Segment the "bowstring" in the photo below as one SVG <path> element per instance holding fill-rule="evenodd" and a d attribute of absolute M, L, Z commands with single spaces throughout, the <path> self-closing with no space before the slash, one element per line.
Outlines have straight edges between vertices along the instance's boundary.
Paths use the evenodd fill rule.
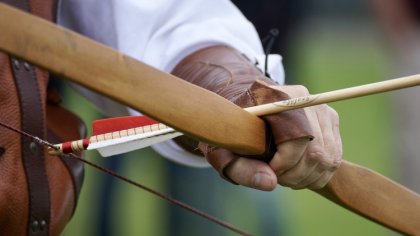
<path fill-rule="evenodd" d="M 197 215 L 203 218 L 241 235 L 248 236 L 253 235 L 239 228 L 210 215 L 203 212 L 185 203 L 170 197 L 159 192 L 142 184 L 128 178 L 111 170 L 104 167 L 98 165 L 84 158 L 73 153 L 68 153 L 58 155 L 63 158 L 74 158 L 82 162 L 103 172 L 111 175 L 129 184 L 133 185 L 146 191 L 160 198 L 180 207 Z M 0 121 L 0 125 L 4 127 L 21 135 L 31 138 L 35 142 L 41 145 L 49 147 L 57 150 L 57 148 L 51 143 L 38 137 L 32 135 L 24 131 L 15 128 L 11 126 Z"/>

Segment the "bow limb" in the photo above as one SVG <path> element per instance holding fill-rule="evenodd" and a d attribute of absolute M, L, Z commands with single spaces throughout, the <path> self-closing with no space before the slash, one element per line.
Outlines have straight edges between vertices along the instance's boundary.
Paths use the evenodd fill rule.
<path fill-rule="evenodd" d="M 0 31 L 4 33 L 0 38 L 0 49 L 11 54 L 24 59 L 48 70 L 130 106 L 182 132 L 207 143 L 226 148 L 241 154 L 260 154 L 264 152 L 265 144 L 264 121 L 210 92 L 152 68 L 131 58 L 70 31 L 23 12 L 14 9 L 4 4 L 0 4 Z M 419 225 L 420 197 L 414 193 L 376 173 L 359 166 L 344 162 L 331 181 L 326 187 L 318 192 L 345 207 L 379 223 L 403 233 L 420 235 Z M 10 19 L 14 19 L 14 24 L 10 24 Z M 199 96 L 201 103 L 196 103 Z M 395 206 L 390 208 L 390 202 Z M 177 95 L 183 93 L 182 97 Z"/>
<path fill-rule="evenodd" d="M 0 49 L 48 70 L 52 73 L 58 75 L 120 102 L 141 112 L 185 134 L 214 145 L 228 148 L 240 154 L 263 154 L 265 147 L 265 137 L 264 122 L 256 117 L 218 95 L 151 67 L 119 52 L 80 35 L 39 18 L 13 8 L 0 2 L 0 28 L 2 33 L 0 39 Z M 9 22 L 13 18 L 13 25 Z M 182 94 L 182 100 L 178 94 Z M 201 98 L 197 103 L 197 98 Z"/>
<path fill-rule="evenodd" d="M 328 184 L 324 188 L 314 191 L 334 202 L 356 213 L 401 233 L 411 235 L 420 235 L 420 195 L 394 182 L 378 173 L 350 162 L 344 161 Z"/>

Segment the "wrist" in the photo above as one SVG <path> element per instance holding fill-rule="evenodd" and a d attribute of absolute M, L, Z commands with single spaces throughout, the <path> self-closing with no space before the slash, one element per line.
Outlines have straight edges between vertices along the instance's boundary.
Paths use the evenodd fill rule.
<path fill-rule="evenodd" d="M 206 48 L 199 50 L 183 59 L 175 68 L 172 72 L 174 75 L 199 86 L 216 93 L 225 98 L 232 101 L 249 89 L 256 80 L 260 80 L 272 85 L 276 85 L 276 82 L 264 76 L 262 72 L 244 55 L 235 49 L 227 46 L 220 45 Z"/>

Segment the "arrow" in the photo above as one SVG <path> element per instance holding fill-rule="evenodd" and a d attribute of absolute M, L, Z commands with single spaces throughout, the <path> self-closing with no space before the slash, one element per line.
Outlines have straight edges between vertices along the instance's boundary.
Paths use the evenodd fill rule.
<path fill-rule="evenodd" d="M 67 142 L 56 146 L 58 150 L 51 150 L 49 154 L 56 154 L 74 152 L 78 152 L 84 150 L 97 150 L 105 157 L 120 154 L 139 149 L 180 136 L 182 132 L 177 132 L 172 128 L 149 118 L 146 116 L 134 116 L 130 117 L 121 117 L 102 120 L 98 120 L 93 123 L 93 136 L 88 139 Z M 296 109 L 328 103 L 395 90 L 420 85 L 420 75 L 414 75 L 405 77 L 342 89 L 280 101 L 246 108 L 244 110 L 254 115 L 261 116 L 269 115 L 290 110 Z"/>
<path fill-rule="evenodd" d="M 292 98 L 287 100 L 270 103 L 247 108 L 245 110 L 255 115 L 260 116 L 268 115 L 295 109 L 311 106 L 339 101 L 354 98 L 386 92 L 420 85 L 420 74 L 413 75 L 389 80 L 373 83 L 337 90 L 302 97 Z"/>

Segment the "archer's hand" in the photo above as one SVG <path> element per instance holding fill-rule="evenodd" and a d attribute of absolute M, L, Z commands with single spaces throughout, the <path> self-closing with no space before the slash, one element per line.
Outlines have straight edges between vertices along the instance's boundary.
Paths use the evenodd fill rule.
<path fill-rule="evenodd" d="M 305 108 L 304 111 L 314 137 L 312 141 L 307 137 L 303 137 L 282 142 L 277 144 L 277 151 L 271 161 L 267 164 L 258 160 L 240 157 L 226 150 L 216 149 L 207 153 L 207 159 L 213 164 L 217 158 L 232 160 L 225 167 L 223 174 L 233 182 L 246 186 L 262 190 L 270 190 L 274 189 L 277 183 L 295 189 L 300 189 L 304 188 L 317 189 L 324 187 L 332 177 L 335 170 L 340 166 L 342 155 L 342 146 L 339 131 L 339 121 L 337 113 L 327 105 L 321 105 L 319 106 Z M 291 97 L 297 97 L 309 95 L 307 91 L 303 86 L 284 86 L 279 89 L 285 92 Z M 274 127 L 275 132 L 283 132 L 277 128 Z M 276 126 L 276 124 L 269 121 L 270 126 Z M 275 138 L 281 136 L 281 134 L 274 134 Z M 285 129 L 289 128 L 293 129 L 295 127 L 284 127 Z"/>
<path fill-rule="evenodd" d="M 201 143 L 200 148 L 211 165 L 219 172 L 221 176 L 233 182 L 250 187 L 263 190 L 273 190 L 277 183 L 294 188 L 321 188 L 326 184 L 341 161 L 341 143 L 338 128 L 338 115 L 326 105 L 284 112 L 274 115 L 264 116 L 263 118 L 268 124 L 277 148 L 277 152 L 269 163 L 254 159 L 240 157 L 225 149 L 215 148 Z M 176 76 L 214 92 L 228 99 L 241 107 L 247 107 L 287 99 L 294 97 L 308 95 L 307 90 L 301 86 L 276 86 L 275 82 L 267 78 L 246 58 L 239 52 L 232 48 L 225 46 L 214 46 L 197 51 L 180 62 L 172 72 Z"/>

